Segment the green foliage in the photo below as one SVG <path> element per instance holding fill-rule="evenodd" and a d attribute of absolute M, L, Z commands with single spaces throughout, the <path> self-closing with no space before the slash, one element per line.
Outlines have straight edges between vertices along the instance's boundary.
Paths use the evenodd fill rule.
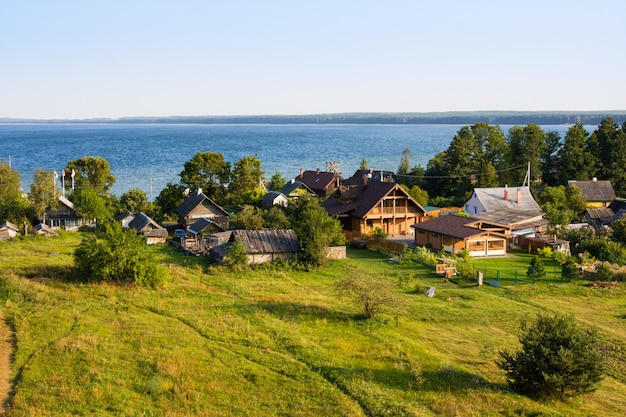
<path fill-rule="evenodd" d="M 189 161 L 185 162 L 184 167 L 180 174 L 182 184 L 191 190 L 196 190 L 200 188 L 206 196 L 215 201 L 221 201 L 225 197 L 226 191 L 226 186 L 230 179 L 230 163 L 225 161 L 223 155 L 219 153 L 207 152 L 197 152 Z"/>
<path fill-rule="evenodd" d="M 409 188 L 406 184 L 401 184 L 402 188 L 415 200 L 421 205 L 423 206 L 428 204 L 429 197 L 427 192 L 418 186 L 419 185 L 414 185 Z"/>
<path fill-rule="evenodd" d="M 30 187 L 29 199 L 36 214 L 40 218 L 44 217 L 46 209 L 58 207 L 58 200 L 59 192 L 55 185 L 55 180 L 53 171 L 36 168 L 34 175 L 34 180 Z"/>
<path fill-rule="evenodd" d="M 87 186 L 74 190 L 71 196 L 76 212 L 83 219 L 84 223 L 88 223 L 94 221 L 99 224 L 113 220 L 113 212 L 111 207 L 107 205 L 107 201 L 93 189 Z"/>
<path fill-rule="evenodd" d="M 626 244 L 626 217 L 622 216 L 623 217 L 619 219 L 610 224 L 611 230 L 611 238 L 618 242 L 622 244 Z"/>
<path fill-rule="evenodd" d="M 590 180 L 593 176 L 593 171 L 595 164 L 593 156 L 586 148 L 589 135 L 581 123 L 577 123 L 569 128 L 565 136 L 563 145 L 559 153 L 559 167 L 561 180 L 561 184 L 565 185 L 568 179 Z"/>
<path fill-rule="evenodd" d="M 400 175 L 408 175 L 411 169 L 411 162 L 412 156 L 411 152 L 409 148 L 405 148 L 402 153 L 402 154 L 399 166 L 397 170 L 397 174 Z"/>
<path fill-rule="evenodd" d="M 596 280 L 601 281 L 610 281 L 614 278 L 614 273 L 610 263 L 606 262 L 602 262 L 601 264 L 597 266 L 596 271 Z"/>
<path fill-rule="evenodd" d="M 157 262 L 149 252 L 143 236 L 137 234 L 134 229 L 123 231 L 120 224 L 115 223 L 106 225 L 106 229 L 100 239 L 93 235 L 86 236 L 74 253 L 76 272 L 80 280 L 91 282 L 132 282 L 138 285 L 148 287 L 156 287 L 162 285 L 169 277 L 169 272 Z"/>
<path fill-rule="evenodd" d="M 267 185 L 267 189 L 271 191 L 280 191 L 285 184 L 287 183 L 287 179 L 283 177 L 281 173 L 277 171 L 276 171 L 272 177 L 270 179 Z"/>
<path fill-rule="evenodd" d="M 244 205 L 240 211 L 231 217 L 231 221 L 233 229 L 256 230 L 263 229 L 264 227 L 263 221 L 264 223 L 263 217 L 259 214 L 259 210 L 253 206 L 249 205 Z"/>
<path fill-rule="evenodd" d="M 577 253 L 587 252 L 592 256 L 603 262 L 605 261 L 622 265 L 626 265 L 626 250 L 622 244 L 603 238 L 598 238 L 594 239 L 589 239 L 582 242 L 577 249 Z"/>
<path fill-rule="evenodd" d="M 368 170 L 369 168 L 368 164 L 365 158 L 361 161 L 359 168 L 359 169 L 364 170 Z"/>
<path fill-rule="evenodd" d="M 375 318 L 384 308 L 393 306 L 397 301 L 393 294 L 392 288 L 384 277 L 378 278 L 365 274 L 359 274 L 359 276 L 350 275 L 336 282 L 336 288 L 339 294 L 350 296 L 363 310 L 364 318 L 369 319 Z"/>
<path fill-rule="evenodd" d="M 527 270 L 527 278 L 533 278 L 536 280 L 538 280 L 545 276 L 546 273 L 544 264 L 538 256 L 534 256 L 530 262 L 530 266 Z"/>
<path fill-rule="evenodd" d="M 263 228 L 280 229 L 287 229 L 291 228 L 291 224 L 283 207 L 281 206 L 273 206 L 265 210 L 261 210 L 261 216 L 263 220 Z"/>
<path fill-rule="evenodd" d="M 8 163 L 0 160 L 0 222 L 5 220 L 13 223 L 19 225 L 28 220 L 31 215 L 30 211 L 30 206 L 28 200 L 24 198 L 20 186 L 20 177 L 18 171 L 11 169 Z"/>
<path fill-rule="evenodd" d="M 241 269 L 245 267 L 248 263 L 248 258 L 245 244 L 239 239 L 235 239 L 232 243 L 227 246 L 226 251 L 226 255 L 224 261 L 225 265 L 232 269 Z"/>
<path fill-rule="evenodd" d="M 546 247 L 537 249 L 537 253 L 540 258 L 548 259 L 552 259 L 553 257 L 553 251 L 551 247 L 547 246 Z"/>
<path fill-rule="evenodd" d="M 98 194 L 106 194 L 114 184 L 116 180 L 110 170 L 110 165 L 108 161 L 101 157 L 86 156 L 70 161 L 65 169 L 65 183 L 67 187 L 72 182 L 71 174 L 73 170 L 75 173 L 75 189 L 86 187 L 93 189 Z"/>
<path fill-rule="evenodd" d="M 142 190 L 138 188 L 133 188 L 126 192 L 121 195 L 119 201 L 120 206 L 120 210 L 123 212 L 127 210 L 134 214 L 141 212 L 145 212 L 149 211 L 149 206 L 147 194 Z"/>
<path fill-rule="evenodd" d="M 178 220 L 176 210 L 184 201 L 186 197 L 185 194 L 186 187 L 181 184 L 174 184 L 169 182 L 161 191 L 155 200 L 156 205 L 161 214 L 162 219 Z"/>
<path fill-rule="evenodd" d="M 577 264 L 573 258 L 569 257 L 562 265 L 562 277 L 568 280 L 572 280 L 580 278 L 581 274 Z"/>
<path fill-rule="evenodd" d="M 389 236 L 388 235 L 382 228 L 378 227 L 377 227 L 373 229 L 371 233 L 371 236 L 379 238 L 385 239 Z"/>
<path fill-rule="evenodd" d="M 557 226 L 565 226 L 576 220 L 579 213 L 583 212 L 587 206 L 579 188 L 570 186 L 567 187 L 561 186 L 556 187 L 545 187 L 538 197 L 538 202 L 545 213 L 548 220 L 553 228 L 557 228 Z"/>
<path fill-rule="evenodd" d="M 599 340 L 596 330 L 584 330 L 578 327 L 572 315 L 567 317 L 556 314 L 553 316 L 539 315 L 534 323 L 529 324 L 524 321 L 521 326 L 522 335 L 518 338 L 522 348 L 519 352 L 502 351 L 496 363 L 498 367 L 506 372 L 508 381 L 514 390 L 532 397 L 564 399 L 568 397 L 594 391 L 598 382 L 603 378 L 604 366 L 604 359 L 598 350 Z"/>
<path fill-rule="evenodd" d="M 259 203 L 265 193 L 261 188 L 261 184 L 263 173 L 261 170 L 261 161 L 255 156 L 246 156 L 236 162 L 230 176 L 230 182 L 228 188 L 228 195 L 229 201 L 235 205 Z"/>

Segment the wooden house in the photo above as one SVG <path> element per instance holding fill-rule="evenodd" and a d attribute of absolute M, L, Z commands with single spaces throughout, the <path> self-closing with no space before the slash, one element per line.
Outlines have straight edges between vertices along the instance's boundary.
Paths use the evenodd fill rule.
<path fill-rule="evenodd" d="M 211 256 L 220 262 L 223 262 L 226 252 L 226 246 L 237 240 L 241 241 L 245 247 L 249 264 L 256 263 L 270 262 L 281 259 L 297 259 L 301 250 L 297 237 L 293 229 L 286 229 L 282 230 L 274 229 L 263 229 L 261 230 L 233 230 L 229 239 L 229 243 L 217 247 L 211 250 Z"/>
<path fill-rule="evenodd" d="M 408 235 L 412 233 L 411 225 L 421 222 L 428 216 L 426 210 L 416 201 L 397 183 L 374 181 L 369 181 L 368 175 L 362 178 L 353 177 L 345 181 L 332 196 L 322 203 L 328 214 L 340 220 L 344 232 L 350 240 L 358 238 L 379 228 L 391 236 Z"/>
<path fill-rule="evenodd" d="M 166 229 L 158 224 L 141 211 L 127 226 L 136 230 L 138 234 L 145 236 L 147 244 L 165 243 L 168 233 Z"/>
<path fill-rule="evenodd" d="M 415 229 L 414 241 L 417 246 L 429 246 L 435 251 L 443 250 L 449 253 L 457 253 L 465 249 L 469 251 L 470 255 L 476 257 L 498 256 L 507 255 L 507 239 L 506 234 L 508 230 L 505 226 L 486 222 L 475 218 L 450 215 L 444 215 L 426 222 L 414 224 L 411 228 Z"/>
<path fill-rule="evenodd" d="M 299 175 L 293 180 L 301 182 L 311 190 L 320 198 L 324 199 L 333 193 L 341 184 L 343 179 L 339 173 L 322 171 L 318 169 L 314 171 L 305 170 L 301 169 Z"/>
<path fill-rule="evenodd" d="M 19 230 L 18 226 L 17 226 L 12 223 L 8 221 L 3 221 L 5 222 L 0 223 L 0 241 L 5 240 L 7 240 L 14 237 L 18 235 L 19 231 Z"/>
<path fill-rule="evenodd" d="M 75 213 L 73 203 L 64 196 L 58 196 L 58 204 L 56 208 L 52 209 L 51 208 L 47 209 L 44 218 L 40 219 L 46 225 L 53 229 L 62 229 L 68 231 L 78 231 L 83 224 L 82 218 Z"/>
<path fill-rule="evenodd" d="M 200 189 L 191 194 L 176 210 L 179 216 L 179 223 L 185 231 L 191 224 L 195 223 L 198 219 L 205 218 L 212 222 L 222 230 L 228 230 L 229 217 L 227 212 L 208 197 Z"/>
<path fill-rule="evenodd" d="M 607 207 L 616 197 L 611 181 L 605 180 L 597 180 L 597 177 L 590 181 L 578 181 L 572 180 L 568 181 L 568 185 L 579 188 L 583 197 L 584 197 L 587 202 L 587 208 L 598 208 Z"/>
<path fill-rule="evenodd" d="M 281 192 L 275 191 L 269 191 L 263 198 L 261 202 L 261 207 L 265 209 L 269 208 L 275 205 L 279 205 L 285 207 L 289 204 L 289 200 L 287 196 Z"/>

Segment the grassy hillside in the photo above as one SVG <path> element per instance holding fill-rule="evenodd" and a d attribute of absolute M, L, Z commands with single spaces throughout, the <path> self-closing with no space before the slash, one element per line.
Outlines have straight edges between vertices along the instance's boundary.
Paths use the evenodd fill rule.
<path fill-rule="evenodd" d="M 81 240 L 79 235 L 66 234 L 54 239 L 25 239 L 0 243 L 0 306 L 17 334 L 13 368 L 14 391 L 11 416 L 53 415 L 128 416 L 318 416 L 626 416 L 626 325 L 626 292 L 623 286 L 592 288 L 584 282 L 564 283 L 551 281 L 501 288 L 460 285 L 440 280 L 432 270 L 409 261 L 391 265 L 386 258 L 368 251 L 349 251 L 350 260 L 336 262 L 326 269 L 312 272 L 272 269 L 232 272 L 208 266 L 202 258 L 186 257 L 165 247 L 152 248 L 169 268 L 173 279 L 166 287 L 156 290 L 114 285 L 79 284 L 64 279 L 70 270 L 73 250 Z M 494 364 L 499 349 L 516 348 L 519 320 L 542 311 L 573 313 L 581 324 L 598 326 L 605 343 L 609 372 L 597 392 L 567 402 L 541 403 L 509 392 L 503 373 Z M 347 275 L 372 275 L 388 282 L 396 296 L 395 306 L 373 320 L 363 320 L 359 306 L 337 293 L 333 283 Z M 436 287 L 435 298 L 423 296 L 429 287 Z"/>

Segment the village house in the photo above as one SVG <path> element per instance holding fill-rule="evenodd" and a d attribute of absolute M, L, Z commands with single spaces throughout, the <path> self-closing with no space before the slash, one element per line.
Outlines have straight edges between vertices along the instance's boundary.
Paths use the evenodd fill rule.
<path fill-rule="evenodd" d="M 414 239 L 416 246 L 429 247 L 434 251 L 444 250 L 449 253 L 457 253 L 463 250 L 467 250 L 471 256 L 478 257 L 499 256 L 506 255 L 507 249 L 507 234 L 510 230 L 505 226 L 491 223 L 478 219 L 453 215 L 445 215 L 425 222 L 415 224 L 411 226 L 415 231 Z"/>
<path fill-rule="evenodd" d="M 295 178 L 286 183 L 281 189 L 281 193 L 285 195 L 288 199 L 293 200 L 298 198 L 304 195 L 316 196 L 318 195 L 301 181 L 296 181 Z"/>
<path fill-rule="evenodd" d="M 201 189 L 199 189 L 191 194 L 176 210 L 179 216 L 179 223 L 185 231 L 191 224 L 195 223 L 198 219 L 205 218 L 209 220 L 221 230 L 227 230 L 229 223 L 229 217 L 227 212 L 203 193 Z"/>
<path fill-rule="evenodd" d="M 293 229 L 263 229 L 261 230 L 232 230 L 227 243 L 213 248 L 210 252 L 211 256 L 219 262 L 223 262 L 226 255 L 226 248 L 236 240 L 242 242 L 245 248 L 248 257 L 247 264 L 269 262 L 281 259 L 297 259 L 301 250 L 297 237 Z"/>
<path fill-rule="evenodd" d="M 48 208 L 45 213 L 44 218 L 41 218 L 40 221 L 53 229 L 62 229 L 68 231 L 78 231 L 83 224 L 82 218 L 75 213 L 73 203 L 64 196 L 58 196 L 58 205 L 55 209 Z"/>
<path fill-rule="evenodd" d="M 281 192 L 275 191 L 269 191 L 263 198 L 261 202 L 261 208 L 266 209 L 271 207 L 275 205 L 279 205 L 285 207 L 289 204 L 289 200 L 287 196 Z"/>
<path fill-rule="evenodd" d="M 120 222 L 123 229 L 129 228 L 128 227 L 129 223 L 136 217 L 128 210 L 116 216 L 116 220 Z"/>
<path fill-rule="evenodd" d="M 574 187 L 579 188 L 584 199 L 586 200 L 588 208 L 600 208 L 607 207 L 616 197 L 611 181 L 605 180 L 598 180 L 594 177 L 592 181 L 583 181 L 569 180 L 567 185 Z"/>
<path fill-rule="evenodd" d="M 371 181 L 366 174 L 363 178 L 355 177 L 345 180 L 332 196 L 322 203 L 328 214 L 336 218 L 341 222 L 343 230 L 349 240 L 358 239 L 378 228 L 382 229 L 385 233 L 391 236 L 408 235 L 412 233 L 411 225 L 422 222 L 428 216 L 426 210 L 405 191 L 398 183 Z"/>
<path fill-rule="evenodd" d="M 531 194 L 529 187 L 507 187 L 479 188 L 475 188 L 471 197 L 464 205 L 465 212 L 472 215 L 493 211 L 504 210 L 541 211 L 540 207 Z"/>
<path fill-rule="evenodd" d="M 166 229 L 158 224 L 144 213 L 140 211 L 128 225 L 128 227 L 136 230 L 138 234 L 142 234 L 146 239 L 146 243 L 149 244 L 163 243 L 167 240 L 168 233 Z"/>
<path fill-rule="evenodd" d="M 319 198 L 324 199 L 333 193 L 341 184 L 343 180 L 340 174 L 333 172 L 322 171 L 319 169 L 312 171 L 301 169 L 299 175 L 293 180 L 301 182 L 316 194 Z"/>
<path fill-rule="evenodd" d="M 14 237 L 18 235 L 19 231 L 19 230 L 18 226 L 17 226 L 12 223 L 8 221 L 3 221 L 5 222 L 0 223 L 0 241 L 5 240 L 7 240 Z"/>

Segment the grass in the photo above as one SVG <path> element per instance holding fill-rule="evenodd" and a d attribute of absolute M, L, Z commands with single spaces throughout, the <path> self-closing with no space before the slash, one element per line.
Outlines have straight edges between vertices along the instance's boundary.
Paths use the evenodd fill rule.
<path fill-rule="evenodd" d="M 619 284 L 610 289 L 590 288 L 586 282 L 554 282 L 546 279 L 535 284 L 499 287 L 459 285 L 442 280 L 430 269 L 408 260 L 390 264 L 385 256 L 364 250 L 349 250 L 349 260 L 332 262 L 326 269 L 307 272 L 293 268 L 258 268 L 237 272 L 209 266 L 201 257 L 187 257 L 164 246 L 151 249 L 170 270 L 173 281 L 158 290 L 106 284 L 81 284 L 70 281 L 73 249 L 80 243 L 80 235 L 65 234 L 58 238 L 42 239 L 29 238 L 0 243 L 0 304 L 16 333 L 11 416 L 53 415 L 134 416 L 256 416 L 260 415 L 309 416 L 323 415 L 336 416 L 620 416 L 626 414 L 625 342 L 626 290 Z M 596 392 L 562 403 L 540 403 L 509 391 L 503 374 L 494 363 L 500 349 L 517 347 L 519 320 L 545 310 L 572 313 L 582 325 L 597 325 L 604 341 L 609 374 Z M 394 288 L 396 303 L 375 320 L 363 320 L 359 306 L 338 295 L 333 284 L 346 274 L 378 276 Z M 487 269 L 506 268 L 517 262 L 527 267 L 529 260 L 522 257 L 480 261 Z M 433 299 L 424 295 L 429 286 L 436 289 Z"/>

